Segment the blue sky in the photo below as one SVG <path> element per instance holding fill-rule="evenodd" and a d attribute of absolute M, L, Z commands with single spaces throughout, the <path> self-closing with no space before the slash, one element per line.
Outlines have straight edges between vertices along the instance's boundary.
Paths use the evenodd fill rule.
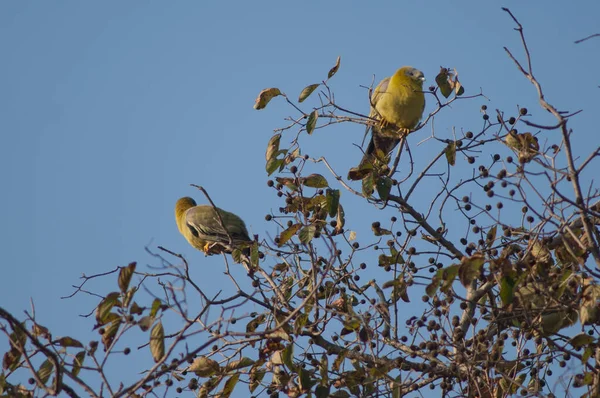
<path fill-rule="evenodd" d="M 274 128 L 281 127 L 292 110 L 279 98 L 262 111 L 253 110 L 254 99 L 261 89 L 275 86 L 295 99 L 304 86 L 322 81 L 338 55 L 342 58 L 341 70 L 330 82 L 340 106 L 367 114 L 368 100 L 362 86 L 389 75 L 404 64 L 422 69 L 431 85 L 440 65 L 456 67 L 469 95 L 482 89 L 494 108 L 516 110 L 516 104 L 526 106 L 542 120 L 551 121 L 537 107 L 535 92 L 501 49 L 508 45 L 519 57 L 523 53 L 512 21 L 499 7 L 509 6 L 524 26 L 538 79 L 545 85 L 548 100 L 561 109 L 585 111 L 570 125 L 585 137 L 575 149 L 586 150 L 584 142 L 597 142 L 599 39 L 575 45 L 573 41 L 596 32 L 600 3 L 590 0 L 569 8 L 557 2 L 431 2 L 427 10 L 418 2 L 216 2 L 0 2 L 0 47 L 2 51 L 0 95 L 0 166 L 3 190 L 0 200 L 3 271 L 0 280 L 0 304 L 20 317 L 33 300 L 40 322 L 54 330 L 56 335 L 90 336 L 92 321 L 76 315 L 90 312 L 97 301 L 83 296 L 76 300 L 60 300 L 71 292 L 81 274 L 97 274 L 137 260 L 141 267 L 154 262 L 143 248 L 161 245 L 186 256 L 209 292 L 224 287 L 220 258 L 207 258 L 190 247 L 177 231 L 173 217 L 173 203 L 182 196 L 204 197 L 188 184 L 204 185 L 218 205 L 243 217 L 252 233 L 275 235 L 277 231 L 263 217 L 281 204 L 266 184 L 263 153 Z M 352 143 L 361 143 L 363 127 L 345 125 L 319 131 L 310 140 L 302 138 L 310 155 L 325 155 L 343 175 L 361 156 Z M 470 130 L 481 126 L 478 107 L 487 100 L 462 101 L 436 119 L 436 134 L 451 137 L 452 128 Z M 355 230 L 367 231 L 377 212 L 342 194 L 351 215 Z M 96 282 L 94 290 L 105 293 L 115 288 L 114 279 Z M 425 147 L 416 152 L 427 156 Z"/>

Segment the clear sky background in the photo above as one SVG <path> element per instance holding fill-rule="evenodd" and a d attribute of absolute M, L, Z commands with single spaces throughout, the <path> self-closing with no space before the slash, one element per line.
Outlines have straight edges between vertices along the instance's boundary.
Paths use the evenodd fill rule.
<path fill-rule="evenodd" d="M 504 45 L 522 57 L 521 45 L 512 20 L 499 7 L 509 6 L 524 26 L 538 79 L 544 84 L 548 100 L 561 109 L 585 111 L 570 124 L 583 137 L 575 149 L 587 154 L 585 143 L 598 143 L 600 40 L 596 38 L 575 46 L 573 41 L 598 32 L 599 1 L 589 0 L 568 6 L 564 2 L 520 1 L 397 2 L 322 2 L 244 1 L 234 2 L 75 2 L 0 2 L 0 176 L 0 243 L 3 269 L 0 278 L 0 305 L 20 317 L 33 300 L 39 321 L 60 335 L 91 339 L 93 320 L 77 316 L 92 311 L 97 301 L 89 297 L 61 301 L 83 273 L 91 276 L 137 260 L 141 268 L 157 263 L 143 249 L 160 245 L 187 256 L 201 285 L 211 293 L 228 285 L 222 274 L 222 258 L 208 258 L 191 248 L 178 232 L 173 217 L 173 205 L 180 196 L 193 196 L 202 203 L 203 195 L 188 184 L 204 185 L 218 206 L 243 216 L 251 233 L 275 236 L 277 230 L 263 218 L 281 203 L 266 183 L 264 151 L 273 129 L 287 125 L 282 119 L 293 112 L 281 99 L 275 99 L 264 111 L 253 110 L 254 98 L 263 87 L 278 87 L 294 99 L 305 85 L 322 81 L 338 55 L 343 59 L 340 71 L 330 82 L 340 106 L 368 114 L 367 86 L 407 64 L 423 70 L 431 85 L 441 65 L 457 68 L 468 95 L 483 91 L 489 100 L 461 101 L 436 119 L 436 134 L 450 138 L 453 129 L 475 130 L 482 125 L 478 108 L 485 102 L 489 107 L 515 111 L 517 105 L 526 106 L 543 121 L 550 121 L 537 106 L 535 91 L 504 53 Z M 356 124 L 321 130 L 303 141 L 309 154 L 326 156 L 343 176 L 359 159 L 363 128 Z M 342 202 L 359 237 L 379 214 L 342 192 Z M 93 291 L 106 293 L 116 288 L 114 277 L 93 284 Z M 427 148 L 414 150 L 427 156 Z"/>

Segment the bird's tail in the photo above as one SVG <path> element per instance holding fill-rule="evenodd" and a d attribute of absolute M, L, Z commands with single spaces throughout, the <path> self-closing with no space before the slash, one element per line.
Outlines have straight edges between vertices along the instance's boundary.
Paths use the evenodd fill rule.
<path fill-rule="evenodd" d="M 370 173 L 373 168 L 377 165 L 386 164 L 387 156 L 397 146 L 401 139 L 382 136 L 379 134 L 372 134 L 370 141 L 358 166 L 351 169 L 348 174 L 348 179 L 354 181 L 361 180 Z"/>

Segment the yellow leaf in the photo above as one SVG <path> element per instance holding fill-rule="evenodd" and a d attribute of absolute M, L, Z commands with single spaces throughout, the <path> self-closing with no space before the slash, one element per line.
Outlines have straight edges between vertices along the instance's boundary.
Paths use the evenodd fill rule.
<path fill-rule="evenodd" d="M 261 91 L 255 101 L 254 109 L 259 110 L 265 108 L 268 103 L 272 99 L 277 96 L 282 95 L 281 91 L 277 88 L 268 88 Z"/>
<path fill-rule="evenodd" d="M 332 67 L 328 73 L 328 79 L 335 75 L 338 70 L 340 66 L 341 58 L 342 57 L 338 56 L 336 62 L 336 63 L 333 68 Z"/>
<path fill-rule="evenodd" d="M 273 157 L 273 154 L 278 152 L 279 151 L 279 147 L 281 136 L 281 134 L 275 134 L 269 141 L 268 143 L 266 152 L 265 156 L 265 160 L 268 161 Z"/>
<path fill-rule="evenodd" d="M 316 127 L 316 123 L 318 118 L 318 114 L 317 110 L 315 110 L 309 114 L 308 120 L 306 124 L 306 130 L 309 135 L 311 135 Z"/>
<path fill-rule="evenodd" d="M 164 330 L 161 322 L 158 322 L 152 329 L 150 337 L 150 347 L 151 353 L 155 362 L 159 362 L 163 357 L 165 352 L 164 341 Z"/>
<path fill-rule="evenodd" d="M 135 271 L 136 267 L 136 263 L 132 262 L 126 267 L 121 268 L 119 275 L 118 282 L 121 292 L 125 293 L 127 290 L 132 276 Z"/>
<path fill-rule="evenodd" d="M 193 362 L 188 369 L 188 371 L 194 372 L 197 376 L 202 377 L 209 377 L 215 374 L 220 371 L 220 367 L 217 361 L 211 359 L 204 356 L 199 356 L 201 357 L 196 358 Z"/>

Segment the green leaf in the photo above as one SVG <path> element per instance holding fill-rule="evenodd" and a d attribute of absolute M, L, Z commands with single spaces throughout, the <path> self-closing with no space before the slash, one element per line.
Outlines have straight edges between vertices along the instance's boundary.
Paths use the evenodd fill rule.
<path fill-rule="evenodd" d="M 265 369 L 262 368 L 257 365 L 253 367 L 250 371 L 250 376 L 249 389 L 251 393 L 255 391 L 256 389 L 260 384 L 264 377 L 266 373 Z"/>
<path fill-rule="evenodd" d="M 278 159 L 274 157 L 272 157 L 267 161 L 265 169 L 269 176 L 278 169 L 279 169 L 283 166 L 284 162 L 284 160 L 282 159 Z"/>
<path fill-rule="evenodd" d="M 42 364 L 37 372 L 38 376 L 44 385 L 45 385 L 53 371 L 54 367 L 53 363 L 48 359 L 46 359 Z"/>
<path fill-rule="evenodd" d="M 595 341 L 595 338 L 585 333 L 582 333 L 570 339 L 570 344 L 576 349 L 578 349 L 587 345 Z"/>
<path fill-rule="evenodd" d="M 375 236 L 381 236 L 388 235 L 392 235 L 392 232 L 389 230 L 379 227 L 372 225 L 372 227 L 371 228 Z"/>
<path fill-rule="evenodd" d="M 86 352 L 84 351 L 79 351 L 75 356 L 75 358 L 73 364 L 72 372 L 75 377 L 79 374 L 80 370 L 83 365 L 86 354 Z"/>
<path fill-rule="evenodd" d="M 309 225 L 301 229 L 298 235 L 299 239 L 302 243 L 307 244 L 312 240 L 316 231 L 316 226 L 312 225 Z"/>
<path fill-rule="evenodd" d="M 382 267 L 389 266 L 397 264 L 404 264 L 405 262 L 402 255 L 398 254 L 399 253 L 389 256 L 388 256 L 384 254 L 380 254 L 378 258 L 378 265 Z"/>
<path fill-rule="evenodd" d="M 283 185 L 288 189 L 291 191 L 295 191 L 299 188 L 296 184 L 296 178 L 284 177 L 276 177 L 275 180 Z"/>
<path fill-rule="evenodd" d="M 455 165 L 456 157 L 456 142 L 454 141 L 450 143 L 449 143 L 445 151 L 445 155 L 448 163 L 451 167 Z"/>
<path fill-rule="evenodd" d="M 390 193 L 392 185 L 392 180 L 388 177 L 382 177 L 377 179 L 376 187 L 379 196 L 382 201 L 386 202 Z"/>
<path fill-rule="evenodd" d="M 343 351 L 341 351 L 335 359 L 332 366 L 332 372 L 336 373 L 339 372 L 341 365 L 344 361 L 346 352 L 344 349 Z"/>
<path fill-rule="evenodd" d="M 210 393 L 219 385 L 223 378 L 223 376 L 216 376 L 210 378 L 203 383 L 198 390 L 197 394 L 197 398 L 208 398 Z M 219 397 L 221 393 L 213 396 Z"/>
<path fill-rule="evenodd" d="M 255 101 L 254 108 L 257 110 L 264 109 L 269 102 L 276 96 L 282 95 L 281 91 L 277 88 L 268 88 L 261 91 Z"/>
<path fill-rule="evenodd" d="M 400 398 L 403 396 L 402 391 L 402 385 L 401 376 L 397 376 L 392 386 L 392 398 Z"/>
<path fill-rule="evenodd" d="M 224 369 L 225 372 L 229 372 L 235 370 L 241 369 L 255 364 L 255 361 L 249 358 L 245 357 L 244 357 L 239 360 L 232 361 L 227 364 Z"/>
<path fill-rule="evenodd" d="M 302 331 L 308 320 L 308 315 L 304 313 L 300 313 L 296 318 L 293 325 L 294 327 L 294 333 L 299 335 Z"/>
<path fill-rule="evenodd" d="M 294 224 L 285 230 L 281 233 L 279 238 L 278 247 L 282 247 L 284 245 L 299 231 L 302 226 L 302 224 L 298 223 Z"/>
<path fill-rule="evenodd" d="M 3 369 L 6 370 L 13 371 L 19 368 L 21 355 L 19 351 L 15 349 L 11 349 L 4 354 L 3 359 Z"/>
<path fill-rule="evenodd" d="M 435 276 L 434 275 L 430 284 L 426 288 L 426 294 L 432 297 L 434 296 L 441 283 L 441 290 L 444 292 L 448 291 L 457 275 L 458 274 L 459 266 L 455 264 L 438 270 Z"/>
<path fill-rule="evenodd" d="M 340 195 L 340 191 L 337 189 L 327 189 L 326 192 L 326 197 L 328 213 L 330 217 L 334 217 L 337 213 L 339 204 Z"/>
<path fill-rule="evenodd" d="M 260 315 L 248 323 L 246 327 L 246 332 L 249 333 L 253 333 L 258 327 L 259 326 L 264 323 L 266 319 L 265 315 Z"/>
<path fill-rule="evenodd" d="M 441 278 L 438 277 L 439 272 L 432 278 L 431 283 L 427 285 L 425 290 L 426 294 L 430 297 L 433 297 L 436 293 L 438 289 L 440 284 Z"/>
<path fill-rule="evenodd" d="M 341 58 L 342 57 L 338 56 L 336 62 L 336 64 L 329 70 L 328 75 L 328 79 L 329 79 L 334 76 L 337 72 L 340 66 Z"/>
<path fill-rule="evenodd" d="M 250 260 L 252 267 L 254 267 L 258 266 L 260 255 L 259 256 L 258 242 L 253 242 L 251 246 L 250 255 Z"/>
<path fill-rule="evenodd" d="M 119 303 L 120 292 L 111 292 L 101 301 L 96 310 L 96 320 L 99 325 L 103 325 L 107 323 L 108 316 L 113 307 Z"/>
<path fill-rule="evenodd" d="M 328 362 L 328 358 L 326 354 L 322 354 L 321 359 L 319 364 L 319 368 L 321 379 L 322 377 L 321 384 L 323 386 L 328 386 L 329 384 L 329 379 L 328 375 L 329 369 Z"/>
<path fill-rule="evenodd" d="M 234 260 L 234 263 L 241 263 L 242 261 L 242 252 L 240 249 L 236 248 L 235 247 L 232 251 L 231 255 L 233 260 Z"/>
<path fill-rule="evenodd" d="M 102 335 L 102 342 L 106 351 L 112 343 L 122 323 L 120 317 L 116 314 L 109 314 L 113 316 L 111 321 L 105 329 L 105 331 Z"/>
<path fill-rule="evenodd" d="M 305 391 L 311 388 L 314 383 L 311 380 L 310 376 L 310 372 L 301 367 L 298 368 L 299 380 L 299 386 L 301 391 Z"/>
<path fill-rule="evenodd" d="M 595 349 L 591 349 L 593 348 L 591 346 L 587 346 L 584 351 L 583 355 L 582 356 L 582 363 L 586 363 L 592 355 L 594 353 Z"/>
<path fill-rule="evenodd" d="M 137 287 L 133 287 L 123 293 L 123 297 L 122 308 L 126 308 L 129 307 L 130 303 L 134 296 L 137 291 Z"/>
<path fill-rule="evenodd" d="M 325 398 L 329 397 L 330 388 L 328 386 L 318 385 L 315 390 L 315 394 L 316 398 Z"/>
<path fill-rule="evenodd" d="M 436 77 L 436 82 L 443 96 L 447 98 L 451 95 L 454 90 L 457 96 L 464 94 L 464 88 L 458 80 L 458 74 L 456 69 L 452 71 L 446 68 L 442 67 L 439 74 Z"/>
<path fill-rule="evenodd" d="M 447 98 L 451 95 L 452 91 L 452 88 L 449 82 L 449 72 L 447 68 L 441 68 L 440 73 L 436 76 L 435 80 L 440 90 L 440 91 L 445 98 Z"/>
<path fill-rule="evenodd" d="M 154 318 L 158 312 L 162 305 L 162 302 L 157 298 L 156 297 L 153 301 L 150 313 L 150 317 Z"/>
<path fill-rule="evenodd" d="M 135 271 L 136 267 L 136 262 L 132 262 L 127 266 L 120 269 L 118 280 L 118 284 L 121 291 L 123 293 L 127 292 L 132 276 Z"/>
<path fill-rule="evenodd" d="M 37 324 L 34 324 L 32 328 L 32 332 L 36 338 L 41 336 L 41 337 L 49 340 L 51 339 L 51 335 L 48 329 L 48 328 L 45 327 L 36 323 Z"/>
<path fill-rule="evenodd" d="M 441 271 L 442 283 L 441 290 L 444 292 L 448 292 L 449 288 L 451 287 L 459 272 L 459 265 L 454 264 L 439 270 Z"/>
<path fill-rule="evenodd" d="M 514 279 L 509 276 L 504 276 L 501 278 L 500 291 L 500 297 L 504 307 L 512 303 L 514 298 L 514 289 L 516 282 Z"/>
<path fill-rule="evenodd" d="M 143 307 L 141 307 L 135 302 L 134 301 L 130 308 L 129 313 L 135 315 L 141 315 L 143 312 L 145 308 Z"/>
<path fill-rule="evenodd" d="M 356 316 L 349 316 L 343 323 L 344 328 L 349 330 L 351 331 L 355 331 L 359 329 L 361 325 L 361 319 Z"/>
<path fill-rule="evenodd" d="M 374 176 L 373 173 L 368 173 L 362 180 L 362 192 L 365 197 L 366 198 L 370 198 L 373 193 L 374 180 Z"/>
<path fill-rule="evenodd" d="M 468 287 L 473 280 L 479 276 L 481 268 L 485 261 L 484 255 L 477 253 L 470 257 L 463 257 L 463 258 L 459 267 L 458 274 L 461 282 L 463 286 Z"/>
<path fill-rule="evenodd" d="M 234 389 L 239 379 L 240 375 L 239 373 L 236 373 L 233 375 L 226 381 L 223 389 L 219 395 L 218 394 L 219 398 L 229 398 Z"/>
<path fill-rule="evenodd" d="M 70 337 L 64 337 L 54 341 L 54 345 L 59 345 L 63 347 L 74 347 L 83 348 L 83 344 L 77 340 L 74 339 Z"/>
<path fill-rule="evenodd" d="M 288 344 L 285 348 L 281 353 L 281 358 L 283 362 L 289 370 L 293 372 L 297 370 L 293 362 L 293 344 Z"/>
<path fill-rule="evenodd" d="M 311 84 L 303 89 L 299 96 L 299 97 L 298 101 L 301 103 L 309 96 L 313 93 L 315 89 L 319 87 L 320 84 Z"/>
<path fill-rule="evenodd" d="M 267 148 L 265 156 L 265 160 L 268 161 L 274 157 L 278 156 L 276 154 L 279 150 L 280 141 L 281 137 L 281 134 L 275 134 L 275 135 L 271 137 L 267 145 Z"/>
<path fill-rule="evenodd" d="M 312 174 L 308 176 L 301 179 L 302 182 L 305 186 L 313 188 L 326 188 L 329 186 L 327 181 L 326 178 L 319 174 Z"/>
<path fill-rule="evenodd" d="M 159 320 L 152 329 L 150 336 L 150 348 L 152 356 L 155 362 L 159 362 L 163 357 L 165 353 L 164 336 L 164 331 L 162 323 Z"/>
<path fill-rule="evenodd" d="M 318 112 L 319 111 L 315 110 L 309 114 L 308 120 L 306 124 L 306 130 L 309 135 L 311 135 L 315 129 L 318 117 Z"/>

